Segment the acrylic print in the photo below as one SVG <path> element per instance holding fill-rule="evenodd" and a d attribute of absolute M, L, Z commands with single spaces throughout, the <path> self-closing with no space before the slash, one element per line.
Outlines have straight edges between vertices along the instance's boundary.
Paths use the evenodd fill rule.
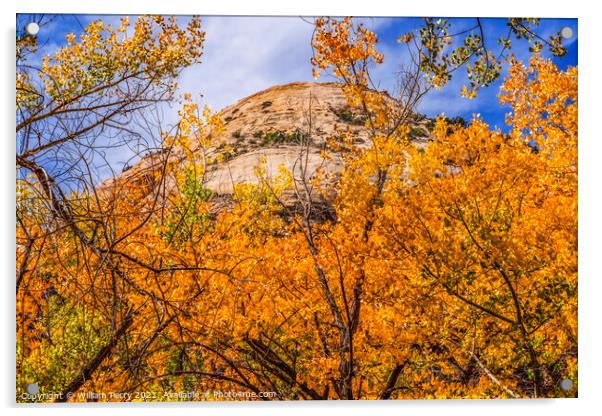
<path fill-rule="evenodd" d="M 394 18 L 60 15 L 17 15 L 16 58 L 16 402 L 80 402 L 319 400 L 477 399 L 576 397 L 578 392 L 577 287 L 577 19 L 400 17 Z"/>

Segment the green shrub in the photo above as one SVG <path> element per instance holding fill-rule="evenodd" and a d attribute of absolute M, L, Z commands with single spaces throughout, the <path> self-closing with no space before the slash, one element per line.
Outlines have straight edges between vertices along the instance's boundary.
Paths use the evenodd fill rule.
<path fill-rule="evenodd" d="M 334 109 L 332 110 L 337 116 L 339 120 L 348 124 L 357 125 L 364 125 L 368 117 L 364 114 L 355 114 L 351 109 L 347 108 L 342 108 L 344 109 L 336 110 Z"/>

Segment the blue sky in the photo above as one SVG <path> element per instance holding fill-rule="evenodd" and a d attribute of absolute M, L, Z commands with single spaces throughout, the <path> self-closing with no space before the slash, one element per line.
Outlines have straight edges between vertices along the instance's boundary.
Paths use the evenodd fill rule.
<path fill-rule="evenodd" d="M 179 80 L 180 92 L 190 92 L 202 103 L 209 104 L 215 111 L 248 95 L 271 86 L 296 81 L 313 81 L 309 61 L 311 54 L 310 41 L 313 28 L 310 18 L 282 17 L 207 16 L 202 18 L 206 37 L 204 53 L 201 64 L 184 70 Z M 475 113 L 491 125 L 506 129 L 504 119 L 505 109 L 499 106 L 496 97 L 505 72 L 505 67 L 502 76 L 495 84 L 480 91 L 476 99 L 468 100 L 459 97 L 459 91 L 465 80 L 465 73 L 461 70 L 456 72 L 451 82 L 440 91 L 433 91 L 427 95 L 419 106 L 418 111 L 432 117 L 442 113 L 449 117 L 461 116 L 469 120 Z M 395 74 L 408 58 L 405 46 L 396 42 L 400 34 L 417 30 L 422 22 L 422 18 L 402 17 L 359 18 L 379 36 L 378 49 L 385 54 L 384 63 L 372 69 L 373 80 L 380 87 L 394 93 L 395 85 Z M 117 24 L 120 16 L 66 15 L 55 15 L 51 23 L 43 28 L 39 35 L 41 46 L 38 59 L 44 54 L 52 51 L 65 43 L 65 35 L 70 32 L 79 33 L 88 22 L 100 18 L 106 22 Z M 564 41 L 569 53 L 565 57 L 552 59 L 561 68 L 577 64 L 578 41 L 577 37 L 578 27 L 577 19 L 542 19 L 537 32 L 545 37 L 565 27 L 572 28 L 573 37 Z M 507 33 L 506 19 L 482 18 L 486 41 L 493 51 L 498 51 L 497 39 Z M 475 18 L 451 18 L 452 33 L 474 26 Z M 513 41 L 513 53 L 519 58 L 525 60 L 530 56 L 526 42 Z M 177 107 L 166 106 L 163 110 L 167 124 L 176 122 Z M 116 165 L 123 164 L 128 159 L 126 149 L 113 158 Z M 16 26 L 21 27 L 36 16 L 19 15 Z M 326 76 L 318 80 L 328 81 L 333 79 Z M 546 50 L 543 55 L 550 56 Z"/>
<path fill-rule="evenodd" d="M 443 113 L 448 117 L 461 116 L 469 121 L 473 114 L 477 114 L 492 126 L 496 126 L 506 131 L 504 116 L 507 109 L 499 106 L 497 96 L 500 87 L 506 74 L 506 66 L 504 66 L 501 76 L 494 84 L 486 88 L 481 89 L 475 99 L 466 99 L 459 97 L 460 87 L 466 83 L 464 68 L 457 71 L 451 81 L 441 91 L 431 90 L 417 110 L 431 117 Z M 415 31 L 422 24 L 422 18 L 396 18 L 387 20 L 376 28 L 381 50 L 385 53 L 384 71 L 380 71 L 383 84 L 389 88 L 392 73 L 395 67 L 401 65 L 407 56 L 404 52 L 405 46 L 397 44 L 397 37 L 402 33 Z M 578 44 L 577 36 L 578 28 L 577 19 L 541 19 L 537 32 L 545 38 L 554 33 L 566 27 L 572 29 L 573 37 L 564 40 L 564 44 L 567 49 L 567 55 L 561 58 L 553 57 L 547 50 L 543 51 L 544 56 L 551 57 L 559 68 L 564 69 L 568 66 L 577 66 Z M 500 36 L 506 36 L 508 29 L 506 25 L 507 19 L 501 18 L 480 18 L 483 25 L 486 43 L 494 52 L 500 50 L 497 41 Z M 474 27 L 476 18 L 451 18 L 451 24 L 450 33 L 456 33 Z M 529 46 L 526 42 L 513 40 L 512 51 L 519 59 L 526 61 L 530 57 Z"/>

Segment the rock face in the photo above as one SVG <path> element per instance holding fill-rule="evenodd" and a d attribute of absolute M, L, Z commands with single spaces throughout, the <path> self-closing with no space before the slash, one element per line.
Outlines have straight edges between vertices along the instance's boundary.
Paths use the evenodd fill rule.
<path fill-rule="evenodd" d="M 260 133 L 275 132 L 291 132 L 299 131 L 305 133 L 311 130 L 312 141 L 316 144 L 320 144 L 329 136 L 334 134 L 336 129 L 349 127 L 363 139 L 367 138 L 367 132 L 363 125 L 363 120 L 350 108 L 341 93 L 340 86 L 335 83 L 319 83 L 297 82 L 269 88 L 242 99 L 234 104 L 223 109 L 221 114 L 226 126 L 226 140 L 230 139 L 230 143 L 241 143 L 243 149 L 250 145 L 260 144 L 262 140 Z M 264 146 L 271 144 L 263 142 Z"/>
<path fill-rule="evenodd" d="M 341 170 L 342 162 L 337 156 L 325 161 L 319 154 L 327 137 L 335 135 L 337 131 L 350 129 L 358 144 L 367 143 L 368 132 L 364 125 L 365 120 L 357 109 L 350 109 L 337 83 L 294 82 L 290 84 L 275 86 L 246 97 L 223 109 L 220 114 L 224 124 L 224 134 L 220 145 L 213 151 L 225 154 L 225 160 L 207 167 L 204 186 L 216 194 L 224 196 L 232 194 L 234 185 L 241 183 L 254 183 L 258 181 L 255 171 L 262 160 L 266 177 L 276 177 L 282 164 L 296 179 L 310 179 L 318 168 L 324 172 L 337 174 Z M 149 155 L 141 160 L 138 164 L 121 174 L 122 178 L 145 176 L 148 171 L 160 164 L 161 155 Z M 422 124 L 417 124 L 417 142 L 427 140 L 428 131 Z M 109 181 L 100 186 L 109 186 Z"/>
<path fill-rule="evenodd" d="M 305 170 L 305 178 L 310 179 L 319 167 L 326 173 L 338 173 L 342 167 L 342 161 L 336 157 L 329 160 L 323 160 L 318 149 L 312 146 L 308 149 L 297 146 L 288 145 L 276 148 L 273 147 L 253 150 L 243 154 L 228 161 L 217 165 L 208 171 L 205 187 L 219 194 L 231 194 L 236 183 L 256 183 L 257 179 L 254 174 L 256 167 L 263 162 L 267 178 L 277 176 L 281 165 L 288 171 L 292 172 L 294 177 L 299 180 L 303 177 L 302 165 Z"/>
<path fill-rule="evenodd" d="M 265 161 L 266 176 L 272 177 L 278 174 L 280 166 L 284 166 L 297 180 L 302 177 L 302 165 L 305 169 L 305 176 L 309 179 L 319 166 L 324 171 L 331 173 L 340 171 L 342 164 L 339 158 L 324 161 L 320 156 L 320 150 L 327 137 L 334 135 L 337 129 L 351 128 L 363 141 L 367 136 L 367 131 L 359 121 L 352 118 L 356 115 L 348 107 L 338 85 L 334 83 L 302 83 L 298 82 L 269 88 L 244 98 L 222 110 L 221 117 L 225 124 L 224 133 L 224 146 L 228 145 L 233 151 L 226 162 L 215 165 L 208 169 L 206 187 L 219 194 L 231 194 L 236 183 L 256 183 L 255 169 L 261 160 Z"/>

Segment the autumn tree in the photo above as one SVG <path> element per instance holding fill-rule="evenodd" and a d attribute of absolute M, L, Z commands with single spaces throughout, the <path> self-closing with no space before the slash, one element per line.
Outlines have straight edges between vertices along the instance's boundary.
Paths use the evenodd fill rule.
<path fill-rule="evenodd" d="M 52 345 L 56 332 L 41 325 L 46 316 L 60 315 L 87 322 L 72 322 L 79 329 L 65 334 L 81 338 L 61 342 L 81 342 L 96 332 L 102 332 L 80 357 L 90 361 L 71 365 L 72 380 L 68 383 L 69 372 L 65 370 L 61 381 L 54 380 L 46 387 L 76 389 L 97 369 L 99 362 L 131 323 L 131 307 L 123 302 L 116 279 L 123 285 L 127 279 L 119 265 L 122 259 L 113 251 L 131 230 L 121 233 L 118 217 L 126 221 L 127 215 L 109 206 L 97 192 L 98 167 L 106 157 L 106 151 L 122 144 L 152 148 L 150 139 L 145 143 L 145 132 L 154 128 L 141 116 L 172 97 L 176 89 L 175 78 L 182 69 L 200 61 L 204 37 L 198 17 L 191 19 L 186 28 L 182 30 L 176 18 L 138 17 L 133 24 L 124 17 L 117 29 L 98 20 L 88 25 L 81 35 L 68 34 L 66 46 L 36 62 L 33 58 L 38 47 L 36 37 L 23 33 L 17 35 L 16 131 L 17 139 L 17 302 L 18 350 L 21 357 L 29 356 L 30 351 L 39 351 L 40 342 Z M 18 375 L 26 378 L 27 365 L 18 359 Z M 104 279 L 114 282 L 110 294 L 105 293 Z M 134 228 L 141 228 L 149 218 L 143 215 Z M 111 312 L 103 310 L 98 303 L 112 304 Z M 108 323 L 111 329 L 107 334 L 97 328 Z M 94 274 L 82 274 L 82 270 L 97 270 Z M 142 211 L 152 211 L 152 205 L 143 207 Z M 75 376 L 84 373 L 83 380 Z"/>
<path fill-rule="evenodd" d="M 458 352 L 492 371 L 500 385 L 528 396 L 558 395 L 558 383 L 563 376 L 574 377 L 576 355 L 577 225 L 577 76 L 575 67 L 562 73 L 551 62 L 534 55 L 526 68 L 517 60 L 510 61 L 509 75 L 501 89 L 500 102 L 510 104 L 511 110 L 507 118 L 511 129 L 509 134 L 489 130 L 486 124 L 476 118 L 468 128 L 454 128 L 451 132 L 442 120 L 435 129 L 435 140 L 423 151 L 412 152 L 409 178 L 413 184 L 392 194 L 394 210 L 389 211 L 387 230 L 396 242 L 395 249 L 416 259 L 417 274 L 445 290 L 444 300 L 453 311 L 454 305 L 473 312 L 451 339 L 450 351 L 460 348 Z"/>

